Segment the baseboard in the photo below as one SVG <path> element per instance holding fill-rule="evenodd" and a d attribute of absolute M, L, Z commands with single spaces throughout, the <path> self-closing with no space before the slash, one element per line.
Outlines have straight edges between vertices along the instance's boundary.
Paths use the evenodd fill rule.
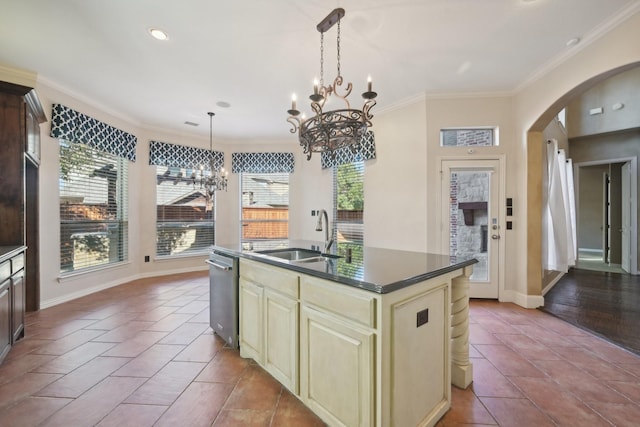
<path fill-rule="evenodd" d="M 542 293 L 543 296 L 552 289 L 555 285 L 565 274 L 566 273 L 558 272 L 558 274 L 543 288 Z"/>
<path fill-rule="evenodd" d="M 58 305 L 67 302 L 113 287 L 125 284 L 136 280 L 155 277 L 199 271 L 203 271 L 207 269 L 206 264 L 205 266 L 196 268 L 191 267 L 169 270 L 165 270 L 157 272 L 153 272 L 141 273 L 136 275 L 123 278 L 91 287 L 88 287 L 78 291 L 58 297 L 43 301 L 40 304 L 40 309 L 44 309 Z"/>
<path fill-rule="evenodd" d="M 505 290 L 503 297 L 499 300 L 502 302 L 511 302 L 516 304 L 524 308 L 530 309 L 534 309 L 544 305 L 544 300 L 543 296 L 528 295 L 516 291 L 510 290 Z"/>
<path fill-rule="evenodd" d="M 582 252 L 587 253 L 599 254 L 603 254 L 603 250 L 601 249 L 580 248 L 579 248 L 578 249 L 578 253 Z"/>

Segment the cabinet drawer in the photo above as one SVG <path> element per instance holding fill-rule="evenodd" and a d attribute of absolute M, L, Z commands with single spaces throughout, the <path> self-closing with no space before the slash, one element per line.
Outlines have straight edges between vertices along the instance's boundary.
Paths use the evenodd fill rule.
<path fill-rule="evenodd" d="M 24 268 L 24 253 L 20 253 L 22 254 L 16 256 L 11 259 L 12 267 L 12 274 L 14 274 Z"/>
<path fill-rule="evenodd" d="M 302 276 L 301 281 L 300 298 L 303 304 L 310 304 L 372 328 L 376 328 L 376 313 L 377 301 L 375 296 L 367 291 L 361 291 L 328 281 L 308 276 Z"/>
<path fill-rule="evenodd" d="M 299 297 L 299 282 L 297 274 L 280 268 L 265 264 L 254 262 L 247 260 L 241 260 L 240 275 L 246 279 L 251 281 L 276 290 L 295 299 Z"/>
<path fill-rule="evenodd" d="M 11 274 L 11 266 L 10 261 L 6 261 L 0 264 L 0 283 L 2 283 L 9 278 L 10 278 Z"/>

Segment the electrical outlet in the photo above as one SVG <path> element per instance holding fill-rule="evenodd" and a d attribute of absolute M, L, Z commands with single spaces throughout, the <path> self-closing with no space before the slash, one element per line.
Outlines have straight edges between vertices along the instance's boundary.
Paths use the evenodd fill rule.
<path fill-rule="evenodd" d="M 311 210 L 311 216 L 316 216 L 316 210 Z"/>
<path fill-rule="evenodd" d="M 148 255 L 144 257 L 144 262 L 146 263 L 150 262 L 150 255 L 149 257 Z"/>
<path fill-rule="evenodd" d="M 429 310 L 428 308 L 418 312 L 416 316 L 416 327 L 419 327 L 429 322 Z"/>

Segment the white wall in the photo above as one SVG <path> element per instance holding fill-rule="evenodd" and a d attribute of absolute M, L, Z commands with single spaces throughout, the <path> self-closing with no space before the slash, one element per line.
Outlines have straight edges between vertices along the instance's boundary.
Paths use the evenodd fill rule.
<path fill-rule="evenodd" d="M 427 207 L 429 203 L 427 191 L 426 161 L 427 145 L 425 122 L 425 105 L 422 100 L 377 116 L 373 118 L 376 148 L 376 160 L 365 161 L 364 206 L 365 243 L 369 246 L 421 251 L 427 250 L 427 228 L 426 223 Z"/>
<path fill-rule="evenodd" d="M 577 97 L 567 105 L 567 122 L 569 138 L 598 134 L 640 127 L 640 67 L 623 72 L 607 79 Z M 602 108 L 602 114 L 591 115 L 589 111 L 595 108 Z M 617 110 L 612 109 L 617 104 L 621 104 L 621 108 Z"/>
<path fill-rule="evenodd" d="M 376 137 L 377 159 L 365 163 L 365 226 L 366 244 L 373 246 L 423 251 L 437 251 L 439 228 L 434 208 L 439 201 L 439 178 L 438 157 L 457 151 L 439 147 L 439 131 L 441 127 L 493 125 L 500 126 L 500 147 L 476 149 L 476 155 L 501 154 L 506 156 L 506 197 L 514 197 L 514 230 L 505 235 L 505 286 L 508 292 L 500 297 L 526 306 L 535 306 L 539 301 L 539 290 L 533 290 L 533 299 L 529 298 L 527 284 L 527 215 L 541 215 L 540 211 L 526 213 L 527 179 L 526 133 L 545 112 L 561 109 L 560 100 L 577 87 L 598 75 L 640 60 L 640 14 L 637 13 L 603 36 L 514 94 L 488 97 L 417 98 L 405 105 L 376 115 L 373 121 Z M 140 277 L 205 268 L 202 257 L 143 263 L 143 257 L 155 253 L 155 176 L 153 168 L 148 165 L 148 144 L 150 139 L 208 148 L 207 139 L 146 129 L 126 119 L 55 88 L 43 81 L 36 86 L 44 108 L 50 118 L 51 102 L 61 103 L 138 136 L 138 160 L 130 166 L 130 262 L 120 267 L 59 280 L 58 145 L 49 135 L 49 123 L 42 125 L 42 165 L 40 169 L 41 294 L 43 305 L 58 303 L 98 288 L 121 283 Z M 307 162 L 293 137 L 291 141 L 214 141 L 214 148 L 226 152 L 226 168 L 231 169 L 231 151 L 293 151 L 296 155 L 296 168 L 291 181 L 290 237 L 321 240 L 310 213 L 311 209 L 331 209 L 331 172 L 320 170 L 319 155 Z M 217 230 L 219 242 L 238 239 L 238 175 L 231 174 L 228 192 L 218 194 Z M 465 150 L 458 149 L 461 156 L 466 156 Z"/>
<path fill-rule="evenodd" d="M 104 268 L 93 272 L 86 272 L 61 278 L 59 274 L 60 244 L 59 238 L 58 155 L 58 141 L 50 136 L 50 121 L 41 125 L 42 162 L 39 172 L 41 203 L 40 227 L 41 281 L 41 306 L 46 307 L 102 289 L 139 278 L 173 273 L 206 269 L 205 256 L 180 257 L 171 259 L 155 259 L 156 238 L 155 225 L 156 206 L 155 193 L 156 180 L 155 167 L 149 165 L 149 145 L 152 140 L 209 149 L 209 139 L 186 134 L 179 134 L 156 129 L 150 130 L 115 114 L 109 114 L 78 96 L 69 95 L 70 91 L 54 88 L 49 82 L 40 82 L 36 89 L 49 121 L 52 103 L 60 103 L 137 136 L 136 162 L 129 162 L 129 261 L 120 266 Z M 321 240 L 322 236 L 315 229 L 315 219 L 310 216 L 310 210 L 324 208 L 332 212 L 331 171 L 320 169 L 320 156 L 315 154 L 309 162 L 297 144 L 296 138 L 285 141 L 218 141 L 214 138 L 214 149 L 225 151 L 225 169 L 231 170 L 231 152 L 251 152 L 276 151 L 293 152 L 295 156 L 295 172 L 291 175 L 290 186 L 290 237 L 298 239 Z M 217 192 L 216 223 L 217 243 L 239 243 L 240 196 L 239 175 L 230 173 L 228 192 Z M 150 257 L 150 263 L 143 262 L 146 255 Z"/>

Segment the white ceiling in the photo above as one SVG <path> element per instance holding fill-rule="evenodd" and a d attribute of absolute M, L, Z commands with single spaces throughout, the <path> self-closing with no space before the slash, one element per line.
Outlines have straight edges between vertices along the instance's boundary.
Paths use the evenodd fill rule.
<path fill-rule="evenodd" d="M 354 83 L 351 105 L 359 108 L 368 75 L 373 77 L 374 90 L 379 94 L 373 114 L 417 96 L 427 94 L 510 93 L 603 34 L 615 24 L 640 10 L 640 0 L 333 0 L 0 0 L 0 63 L 37 72 L 41 80 L 72 93 L 90 103 L 146 127 L 208 136 L 209 120 L 206 111 L 215 111 L 214 130 L 215 137 L 249 139 L 292 139 L 286 119 L 292 92 L 298 93 L 299 106 L 307 109 L 306 96 L 311 92 L 313 77 L 319 77 L 320 38 L 316 25 L 336 6 L 347 10 L 342 22 L 342 73 L 345 81 Z M 333 80 L 335 74 L 335 26 L 325 34 L 325 83 Z M 169 41 L 159 42 L 146 33 L 149 27 L 161 28 L 169 34 Z M 569 49 L 565 43 L 578 36 L 582 42 Z M 231 104 L 227 109 L 215 105 L 220 101 Z M 199 123 L 197 128 L 185 125 L 185 121 Z"/>

